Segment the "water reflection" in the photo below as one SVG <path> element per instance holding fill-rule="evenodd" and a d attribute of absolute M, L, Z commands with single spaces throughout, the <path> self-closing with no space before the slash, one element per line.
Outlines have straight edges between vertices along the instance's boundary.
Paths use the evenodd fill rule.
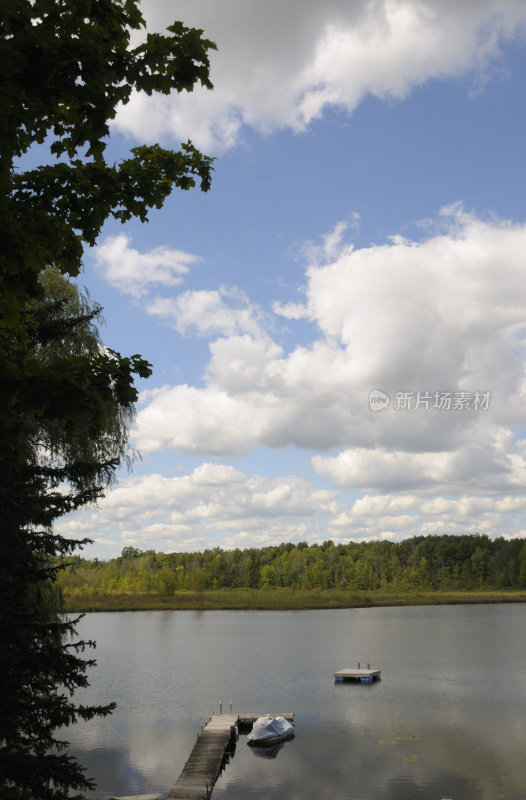
<path fill-rule="evenodd" d="M 254 756 L 261 758 L 271 759 L 275 759 L 280 751 L 285 745 L 285 742 L 280 742 L 270 746 L 264 746 L 252 747 L 251 751 Z"/>
<path fill-rule="evenodd" d="M 241 750 L 235 764 L 230 766 L 213 791 L 216 800 L 240 800 L 244 798 L 304 798 L 308 800 L 323 798 L 362 800 L 410 800 L 448 797 L 457 800 L 477 800 L 501 797 L 524 798 L 524 768 L 511 758 L 503 760 L 480 740 L 473 741 L 466 752 L 465 743 L 451 738 L 449 731 L 428 729 L 420 737 L 400 736 L 390 740 L 355 737 L 348 731 L 341 730 L 340 735 L 331 733 L 321 738 L 310 733 L 298 734 L 294 747 L 289 748 L 276 760 L 260 768 Z"/>
<path fill-rule="evenodd" d="M 202 722 L 232 699 L 235 712 L 264 713 L 295 712 L 296 737 L 277 757 L 258 757 L 243 737 L 215 787 L 214 800 L 319 798 L 362 800 L 433 800 L 445 797 L 455 800 L 523 800 L 526 775 L 522 757 L 526 746 L 526 606 L 459 606 L 446 608 L 371 609 L 312 612 L 158 612 L 88 615 L 82 622 L 84 635 L 98 640 L 98 668 L 91 673 L 91 686 L 78 701 L 104 703 L 117 698 L 120 707 L 112 717 L 81 724 L 68 733 L 73 749 L 99 784 L 94 798 L 149 792 L 169 792 L 193 747 Z M 382 681 L 370 685 L 334 683 L 334 671 L 360 661 L 382 669 Z"/>

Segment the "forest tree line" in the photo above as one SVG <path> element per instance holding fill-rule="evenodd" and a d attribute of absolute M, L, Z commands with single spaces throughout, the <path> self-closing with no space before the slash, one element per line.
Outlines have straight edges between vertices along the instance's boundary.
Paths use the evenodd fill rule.
<path fill-rule="evenodd" d="M 526 589 L 526 539 L 491 539 L 484 535 L 443 535 L 415 537 L 398 542 L 378 541 L 335 545 L 330 539 L 320 544 L 288 543 L 260 548 L 225 550 L 218 548 L 192 553 L 157 553 L 153 550 L 142 551 L 130 546 L 124 548 L 120 556 L 107 561 L 85 559 L 78 556 L 68 558 L 59 574 L 58 583 L 66 596 L 74 596 L 155 594 L 165 596 L 188 590 L 288 587 L 295 589 L 400 590 L 422 590 Z"/>

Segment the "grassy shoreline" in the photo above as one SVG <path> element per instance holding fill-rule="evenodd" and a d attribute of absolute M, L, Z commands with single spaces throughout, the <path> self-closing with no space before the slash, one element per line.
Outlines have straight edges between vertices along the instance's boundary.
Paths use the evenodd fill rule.
<path fill-rule="evenodd" d="M 382 590 L 362 591 L 354 590 L 348 591 L 335 589 L 327 590 L 299 590 L 280 588 L 276 589 L 227 589 L 180 592 L 168 597 L 150 594 L 116 595 L 65 596 L 66 612 L 142 611 L 147 610 L 295 610 L 397 606 L 508 603 L 526 603 L 526 591 L 512 590 L 476 590 L 388 591 Z"/>

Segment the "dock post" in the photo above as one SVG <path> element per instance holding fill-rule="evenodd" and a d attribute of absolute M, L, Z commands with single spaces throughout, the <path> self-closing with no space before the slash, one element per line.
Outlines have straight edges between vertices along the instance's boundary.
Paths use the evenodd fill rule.
<path fill-rule="evenodd" d="M 219 713 L 221 716 L 222 712 L 222 700 L 220 700 L 219 703 Z"/>
<path fill-rule="evenodd" d="M 230 700 L 229 706 L 230 714 L 232 714 L 232 700 Z"/>

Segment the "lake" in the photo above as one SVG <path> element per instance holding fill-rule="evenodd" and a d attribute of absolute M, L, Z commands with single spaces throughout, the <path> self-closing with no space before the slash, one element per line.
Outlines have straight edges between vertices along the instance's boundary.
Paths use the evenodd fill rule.
<path fill-rule="evenodd" d="M 80 724 L 66 731 L 72 749 L 98 784 L 93 798 L 149 792 L 168 793 L 190 753 L 202 723 L 223 704 L 223 711 L 253 713 L 288 711 L 295 713 L 296 736 L 272 759 L 257 757 L 241 735 L 234 756 L 214 787 L 213 800 L 311 800 L 498 800 L 524 800 L 526 789 L 526 605 L 471 605 L 283 612 L 171 611 L 87 614 L 78 626 L 81 636 L 97 639 L 97 667 L 90 670 L 90 688 L 77 694 L 77 701 L 100 703 L 116 700 L 119 708 L 109 717 Z M 333 671 L 358 664 L 382 670 L 381 681 L 368 685 L 334 682 Z"/>

